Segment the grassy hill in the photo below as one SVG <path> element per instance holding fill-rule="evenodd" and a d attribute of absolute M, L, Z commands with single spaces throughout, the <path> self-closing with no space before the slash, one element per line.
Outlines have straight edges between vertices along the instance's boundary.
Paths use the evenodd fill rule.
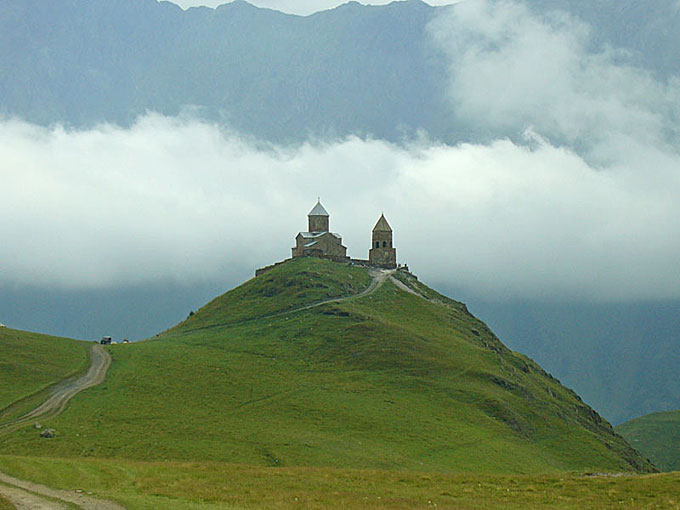
<path fill-rule="evenodd" d="M 60 432 L 54 440 L 39 440 L 32 429 L 23 430 L 1 444 L 5 453 L 22 455 L 111 457 L 144 460 L 216 461 L 265 466 L 295 466 L 501 473 L 537 473 L 568 471 L 646 471 L 652 469 L 597 413 L 528 358 L 507 349 L 485 325 L 469 314 L 465 306 L 432 291 L 407 274 L 399 274 L 402 282 L 422 295 L 410 294 L 389 280 L 368 296 L 304 308 L 321 300 L 361 292 L 371 280 L 367 269 L 313 259 L 295 259 L 213 300 L 185 321 L 148 341 L 109 348 L 114 360 L 105 383 L 82 393 L 50 424 Z"/>
<path fill-rule="evenodd" d="M 680 410 L 654 413 L 631 420 L 615 428 L 620 434 L 644 456 L 650 459 L 660 469 L 664 471 L 680 471 Z"/>
<path fill-rule="evenodd" d="M 85 342 L 4 328 L 0 328 L 0 423 L 11 416 L 15 415 L 39 400 L 50 386 L 63 379 L 77 374 L 89 365 L 87 350 L 89 345 Z"/>

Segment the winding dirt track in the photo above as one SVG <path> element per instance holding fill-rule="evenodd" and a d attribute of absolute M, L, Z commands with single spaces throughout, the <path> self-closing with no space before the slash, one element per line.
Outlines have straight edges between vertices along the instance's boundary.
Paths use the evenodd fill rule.
<path fill-rule="evenodd" d="M 372 278 L 370 285 L 366 289 L 359 293 L 337 298 L 332 298 L 322 301 L 291 310 L 276 313 L 275 315 L 281 315 L 294 313 L 320 306 L 325 304 L 341 302 L 352 299 L 364 297 L 373 293 L 384 283 L 387 278 L 394 274 L 395 270 L 372 269 L 368 271 Z M 268 318 L 273 316 L 268 316 Z"/>
<path fill-rule="evenodd" d="M 111 356 L 100 345 L 96 344 L 91 347 L 91 365 L 87 373 L 74 381 L 67 381 L 58 386 L 48 399 L 35 409 L 16 419 L 0 424 L 0 437 L 4 436 L 39 418 L 46 419 L 61 413 L 70 399 L 78 393 L 86 389 L 99 384 L 104 381 L 106 374 L 111 362 Z"/>
<path fill-rule="evenodd" d="M 122 506 L 109 501 L 97 499 L 79 492 L 52 489 L 43 485 L 21 480 L 0 472 L 0 493 L 12 502 L 15 507 L 19 510 L 29 509 L 34 510 L 60 510 L 69 508 L 69 504 L 77 506 L 86 510 L 125 510 Z M 111 358 L 108 352 L 96 343 L 91 349 L 91 365 L 86 374 L 73 381 L 66 380 L 55 388 L 54 392 L 40 405 L 31 411 L 16 419 L 0 424 L 0 437 L 8 435 L 22 427 L 39 419 L 45 420 L 61 413 L 70 399 L 80 392 L 103 382 L 111 362 Z"/>

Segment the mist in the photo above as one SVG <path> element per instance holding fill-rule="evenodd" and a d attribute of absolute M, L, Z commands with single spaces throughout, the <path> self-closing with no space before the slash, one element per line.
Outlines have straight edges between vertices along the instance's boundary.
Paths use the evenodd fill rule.
<path fill-rule="evenodd" d="M 306 215 L 319 196 L 331 215 L 331 229 L 342 234 L 351 257 L 366 258 L 372 227 L 382 211 L 394 229 L 398 258 L 421 277 L 484 299 L 576 299 L 618 301 L 680 298 L 680 275 L 677 270 L 680 241 L 680 160 L 677 127 L 680 87 L 677 78 L 661 81 L 628 63 L 626 54 L 611 48 L 592 49 L 588 25 L 563 13 L 539 19 L 519 3 L 470 1 L 445 11 L 430 27 L 432 42 L 448 56 L 450 79 L 447 88 L 455 118 L 480 135 L 478 142 L 446 145 L 424 134 L 398 144 L 368 137 L 313 139 L 295 146 L 274 145 L 190 116 L 168 117 L 150 112 L 128 127 L 104 124 L 88 130 L 38 126 L 13 118 L 0 122 L 0 230 L 4 243 L 0 255 L 0 284 L 78 289 L 173 282 L 184 285 L 228 278 L 238 281 L 255 268 L 289 257 L 295 233 L 306 228 Z"/>
<path fill-rule="evenodd" d="M 365 258 L 370 242 L 370 230 L 382 211 L 394 227 L 399 258 L 419 274 L 482 295 L 536 298 L 574 296 L 616 300 L 678 297 L 677 251 L 680 246 L 677 159 L 668 154 L 666 164 L 653 170 L 627 167 L 591 168 L 578 154 L 528 135 L 526 146 L 505 139 L 484 145 L 445 146 L 421 140 L 403 148 L 380 140 L 348 139 L 332 143 L 311 142 L 296 148 L 262 147 L 207 123 L 151 115 L 141 119 L 130 129 L 107 126 L 87 131 L 47 129 L 15 121 L 1 124 L 3 188 L 0 194 L 0 227 L 7 241 L 0 257 L 0 280 L 5 283 L 71 287 L 95 287 L 167 280 L 181 282 L 202 281 L 287 258 L 296 232 L 306 228 L 306 214 L 319 195 L 330 213 L 332 230 L 342 233 L 351 256 Z"/>

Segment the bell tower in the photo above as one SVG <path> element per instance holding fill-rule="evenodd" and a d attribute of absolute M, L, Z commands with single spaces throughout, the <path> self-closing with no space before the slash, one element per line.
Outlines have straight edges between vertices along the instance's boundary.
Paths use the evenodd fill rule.
<path fill-rule="evenodd" d="M 319 199 L 317 203 L 308 215 L 308 232 L 329 232 L 329 214 L 321 204 Z"/>
<path fill-rule="evenodd" d="M 393 246 L 393 231 L 382 213 L 372 232 L 372 244 L 369 253 L 369 265 L 374 266 L 392 269 L 397 267 L 396 256 L 396 250 Z"/>

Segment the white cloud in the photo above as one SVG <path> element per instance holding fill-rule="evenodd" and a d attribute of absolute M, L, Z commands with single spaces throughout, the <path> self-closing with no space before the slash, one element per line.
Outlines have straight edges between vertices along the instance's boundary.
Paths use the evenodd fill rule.
<path fill-rule="evenodd" d="M 326 144 L 309 143 L 297 148 L 263 148 L 206 123 L 151 115 L 128 129 L 106 126 L 84 132 L 47 129 L 16 121 L 0 124 L 0 180 L 0 231 L 3 237 L 0 280 L 9 283 L 79 287 L 175 279 L 190 282 L 261 265 L 287 257 L 295 234 L 305 227 L 306 215 L 319 193 L 330 212 L 332 228 L 342 233 L 353 257 L 366 257 L 371 228 L 382 210 L 393 225 L 399 257 L 426 279 L 434 279 L 490 296 L 592 296 L 605 299 L 680 297 L 677 255 L 680 245 L 680 181 L 677 170 L 680 158 L 673 154 L 659 155 L 654 172 L 641 176 L 638 168 L 621 166 L 595 170 L 572 151 L 533 141 L 531 148 L 502 139 L 488 145 L 445 146 L 426 142 L 405 148 L 381 141 L 352 139 Z"/>
<path fill-rule="evenodd" d="M 534 15 L 521 3 L 505 0 L 475 0 L 462 3 L 438 18 L 430 27 L 435 40 L 449 56 L 451 73 L 450 96 L 458 116 L 466 122 L 497 134 L 516 135 L 530 127 L 554 142 L 576 147 L 594 162 L 609 162 L 621 158 L 620 150 L 624 149 L 634 158 L 639 145 L 654 148 L 678 147 L 677 121 L 680 117 L 680 83 L 677 78 L 667 83 L 658 82 L 646 72 L 625 64 L 625 54 L 610 49 L 597 53 L 590 52 L 589 27 L 564 13 L 555 12 L 545 18 Z"/>
<path fill-rule="evenodd" d="M 616 300 L 680 298 L 680 199 L 680 146 L 677 129 L 680 88 L 676 79 L 664 84 L 625 63 L 625 57 L 612 51 L 594 54 L 589 48 L 588 27 L 561 13 L 541 20 L 518 3 L 479 1 L 463 3 L 432 25 L 432 34 L 451 60 L 450 96 L 458 117 L 493 137 L 491 142 L 445 146 L 425 139 L 406 146 L 356 138 L 330 142 L 310 142 L 296 148 L 266 146 L 197 120 L 147 115 L 130 128 L 103 126 L 87 131 L 48 129 L 17 121 L 0 122 L 0 282 L 73 287 L 101 286 L 173 279 L 189 282 L 240 273 L 288 256 L 295 232 L 305 228 L 306 214 L 319 194 L 331 214 L 332 229 L 343 234 L 351 256 L 366 258 L 372 226 L 382 210 L 394 228 L 398 256 L 427 281 L 437 281 L 488 297 L 557 298 L 571 297 Z"/>

